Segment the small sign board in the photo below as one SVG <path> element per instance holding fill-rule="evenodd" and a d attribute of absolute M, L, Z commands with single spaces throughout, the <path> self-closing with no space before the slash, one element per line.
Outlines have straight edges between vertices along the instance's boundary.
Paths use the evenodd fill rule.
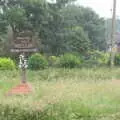
<path fill-rule="evenodd" d="M 35 47 L 35 41 L 34 41 L 32 36 L 32 32 L 29 31 L 25 32 L 21 32 L 16 34 L 15 33 L 13 38 L 11 52 L 19 52 L 17 53 L 22 52 L 36 52 L 37 50 Z"/>
<path fill-rule="evenodd" d="M 38 51 L 37 48 L 24 49 L 26 48 L 22 49 L 13 48 L 9 51 L 18 53 L 29 52 L 37 52 Z"/>
<path fill-rule="evenodd" d="M 14 47 L 19 49 L 28 48 L 33 48 L 34 47 L 32 42 L 32 38 L 28 36 L 26 37 L 16 37 L 16 39 L 14 41 Z"/>

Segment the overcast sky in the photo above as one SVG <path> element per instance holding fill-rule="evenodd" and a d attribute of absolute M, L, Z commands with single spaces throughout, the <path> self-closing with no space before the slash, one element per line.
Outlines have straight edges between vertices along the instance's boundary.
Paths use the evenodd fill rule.
<path fill-rule="evenodd" d="M 78 2 L 81 6 L 82 5 L 86 7 L 91 7 L 94 11 L 95 9 L 96 13 L 97 13 L 102 17 L 106 17 L 104 18 L 108 17 L 111 17 L 112 15 L 112 11 L 111 11 L 113 7 L 112 3 L 113 5 L 113 0 L 78 0 Z M 120 18 L 120 0 L 117 0 L 117 16 L 119 16 Z"/>

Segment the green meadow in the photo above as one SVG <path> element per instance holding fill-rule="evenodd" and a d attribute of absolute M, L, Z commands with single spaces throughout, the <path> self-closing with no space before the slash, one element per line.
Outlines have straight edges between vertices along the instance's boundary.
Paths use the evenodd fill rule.
<path fill-rule="evenodd" d="M 33 92 L 31 94 L 23 96 L 6 96 L 6 93 L 13 87 L 19 84 L 20 80 L 19 71 L 0 71 L 0 120 L 57 120 L 120 120 L 120 68 L 116 68 L 112 69 L 103 67 L 101 68 L 91 68 L 71 69 L 49 68 L 44 70 L 38 71 L 27 71 L 27 81 L 31 84 L 33 88 Z"/>

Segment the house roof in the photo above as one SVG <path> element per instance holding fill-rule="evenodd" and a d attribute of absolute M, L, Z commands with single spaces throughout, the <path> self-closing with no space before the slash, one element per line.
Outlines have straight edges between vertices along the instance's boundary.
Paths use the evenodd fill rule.
<path fill-rule="evenodd" d="M 116 35 L 116 42 L 119 43 L 120 43 L 120 32 L 117 32 Z"/>

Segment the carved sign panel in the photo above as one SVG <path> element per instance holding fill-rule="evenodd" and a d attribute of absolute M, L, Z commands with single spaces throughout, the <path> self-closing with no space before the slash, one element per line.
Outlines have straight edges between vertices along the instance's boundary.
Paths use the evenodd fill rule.
<path fill-rule="evenodd" d="M 15 34 L 14 37 L 13 43 L 12 47 L 11 52 L 34 52 L 38 50 L 35 48 L 35 42 L 33 40 L 32 33 L 28 31 L 26 32 L 22 32 L 18 34 Z"/>
<path fill-rule="evenodd" d="M 16 37 L 16 39 L 14 41 L 14 47 L 17 48 L 22 48 L 20 49 L 27 48 L 33 48 L 34 46 L 33 45 L 32 38 L 30 37 Z"/>

